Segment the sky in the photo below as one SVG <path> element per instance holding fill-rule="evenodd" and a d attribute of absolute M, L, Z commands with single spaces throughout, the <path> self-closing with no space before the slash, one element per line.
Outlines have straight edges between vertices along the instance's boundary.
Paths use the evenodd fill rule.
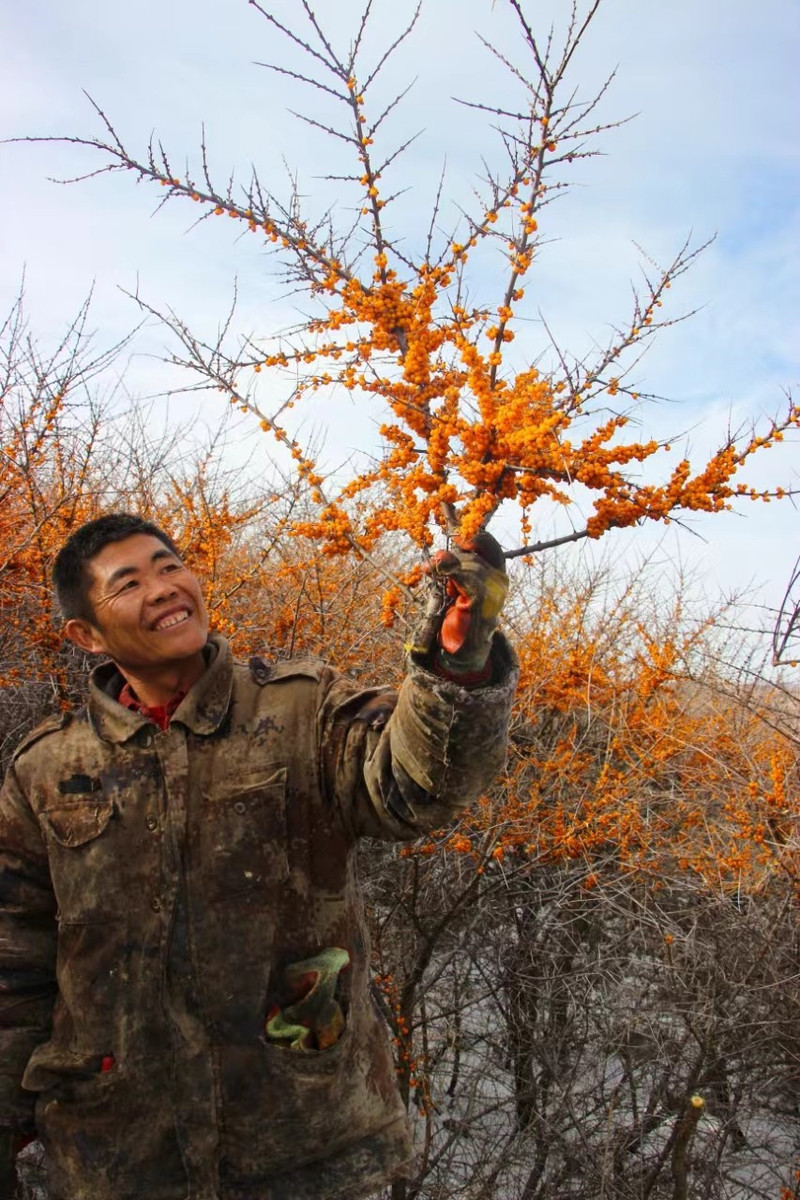
<path fill-rule="evenodd" d="M 694 316 L 659 335 L 634 373 L 643 390 L 664 396 L 644 432 L 674 436 L 698 460 L 723 440 L 726 430 L 778 412 L 790 388 L 800 397 L 800 141 L 796 134 L 800 115 L 800 4 L 795 0 L 674 0 L 667 4 L 604 0 L 575 62 L 573 78 L 584 98 L 616 72 L 598 114 L 604 121 L 633 118 L 600 138 L 600 155 L 576 167 L 572 190 L 543 213 L 539 223 L 546 242 L 531 276 L 527 346 L 534 358 L 547 346 L 542 320 L 575 356 L 607 340 L 612 324 L 625 321 L 643 253 L 660 263 L 670 260 L 685 239 L 716 239 L 671 294 L 672 316 L 697 309 Z M 291 169 L 311 205 L 328 203 L 330 186 L 320 178 L 336 164 L 336 145 L 298 123 L 288 110 L 305 102 L 286 82 L 255 64 L 259 61 L 297 62 L 248 0 L 140 0 L 134 5 L 112 5 L 103 0 L 0 2 L 0 138 L 97 134 L 101 130 L 85 92 L 104 110 L 129 148 L 141 151 L 153 130 L 169 149 L 180 175 L 197 156 L 202 126 L 215 173 L 222 182 L 233 169 L 246 177 L 252 165 L 279 192 Z M 238 285 L 237 332 L 264 337 L 298 320 L 298 302 L 276 281 L 273 261 L 222 219 L 190 228 L 196 213 L 183 201 L 155 213 L 157 190 L 118 174 L 67 186 L 52 182 L 104 165 L 95 155 L 72 145 L 0 143 L 0 312 L 8 309 L 24 272 L 32 331 L 45 343 L 56 336 L 93 288 L 91 321 L 98 347 L 109 345 L 136 325 L 140 315 L 126 293 L 137 289 L 155 307 L 171 307 L 199 333 L 213 335 Z M 423 223 L 446 162 L 445 223 L 457 218 L 456 202 L 467 202 L 483 156 L 497 160 L 492 122 L 456 104 L 452 97 L 507 101 L 509 78 L 475 38 L 476 30 L 514 55 L 520 47 L 506 0 L 424 0 L 417 32 L 397 56 L 387 86 L 417 80 L 402 108 L 386 124 L 391 139 L 421 133 L 397 167 L 395 181 L 406 189 L 396 215 L 411 233 Z M 602 550 L 621 571 L 648 553 L 667 574 L 688 569 L 709 599 L 746 587 L 765 606 L 777 604 L 800 548 L 800 517 L 789 503 L 691 521 L 691 528 L 613 533 Z M 140 332 L 104 387 L 121 380 L 126 394 L 160 396 L 155 411 L 166 420 L 216 425 L 218 401 L 163 394 L 182 382 L 159 359 L 170 346 L 164 331 L 151 324 Z M 800 445 L 796 439 L 767 455 L 750 476 L 755 484 L 800 486 Z M 350 0 L 318 0 L 317 15 L 341 47 L 348 43 L 361 6 Z M 353 414 L 341 409 L 326 428 L 330 463 L 346 458 L 365 436 Z M 391 40 L 412 8 L 408 0 L 373 0 L 372 44 Z M 566 0 L 538 0 L 525 10 L 538 31 L 563 28 Z M 289 20 L 300 11 L 300 0 L 278 0 L 273 10 Z M 259 433 L 245 421 L 238 433 L 251 448 Z"/>

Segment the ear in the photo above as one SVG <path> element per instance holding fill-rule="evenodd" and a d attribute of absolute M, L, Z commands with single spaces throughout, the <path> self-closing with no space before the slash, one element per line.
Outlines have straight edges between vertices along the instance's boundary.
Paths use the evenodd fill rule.
<path fill-rule="evenodd" d="M 65 633 L 68 638 L 83 651 L 96 654 L 105 652 L 106 647 L 99 630 L 89 622 L 83 619 L 69 619 L 65 626 Z"/>

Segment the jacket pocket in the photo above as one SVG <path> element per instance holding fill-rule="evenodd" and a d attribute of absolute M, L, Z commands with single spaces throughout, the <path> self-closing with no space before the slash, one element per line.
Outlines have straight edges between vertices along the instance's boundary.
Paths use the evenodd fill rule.
<path fill-rule="evenodd" d="M 80 1096 L 104 1097 L 116 1086 L 118 1070 L 116 1065 L 103 1069 L 109 1057 L 108 1052 L 82 1053 L 59 1049 L 51 1042 L 38 1046 L 34 1051 L 27 1065 L 23 1079 L 23 1087 L 31 1091 L 67 1094 L 70 1099 Z"/>
<path fill-rule="evenodd" d="M 127 890 L 119 879 L 118 841 L 113 832 L 120 824 L 116 807 L 112 799 L 101 796 L 63 804 L 44 810 L 40 815 L 40 821 L 48 844 L 50 868 L 60 919 L 64 923 L 104 922 L 115 920 L 124 909 Z"/>
<path fill-rule="evenodd" d="M 219 1048 L 222 1113 L 222 1152 L 229 1171 L 244 1180 L 279 1172 L 322 1158 L 363 1135 L 372 1115 L 359 1076 L 358 1054 L 349 1026 L 335 1045 L 323 1051 L 301 1051 L 264 1044 L 254 1046 L 226 1045 Z"/>
<path fill-rule="evenodd" d="M 174 1121 L 169 1103 L 156 1102 L 161 1093 L 151 1079 L 149 1088 L 143 1081 L 114 1071 L 66 1080 L 39 1094 L 36 1106 L 36 1124 L 45 1149 L 50 1196 L 100 1200 L 138 1200 L 155 1196 L 168 1200 L 179 1200 L 187 1195 L 185 1171 L 174 1135 Z"/>
<path fill-rule="evenodd" d="M 256 889 L 262 891 L 287 879 L 289 873 L 286 828 L 286 768 L 272 765 L 237 775 L 218 784 L 204 807 L 200 832 L 203 849 L 202 860 L 208 875 L 208 893 L 219 899 Z"/>
<path fill-rule="evenodd" d="M 82 846 L 101 835 L 114 815 L 114 806 L 112 801 L 103 798 L 75 802 L 44 811 L 41 818 L 57 843 L 63 847 L 70 848 Z"/>

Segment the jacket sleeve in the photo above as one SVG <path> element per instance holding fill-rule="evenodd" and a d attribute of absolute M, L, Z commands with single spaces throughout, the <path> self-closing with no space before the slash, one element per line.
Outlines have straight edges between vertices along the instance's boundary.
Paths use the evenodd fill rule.
<path fill-rule="evenodd" d="M 55 905 L 45 848 L 36 818 L 27 802 L 12 765 L 0 790 L 0 1128 L 32 1132 L 34 1095 L 21 1089 L 21 1079 L 34 1046 L 48 1039 L 55 993 L 55 960 L 56 930 Z"/>
<path fill-rule="evenodd" d="M 353 835 L 408 841 L 452 821 L 489 786 L 505 763 L 508 728 L 518 672 L 517 658 L 503 635 L 495 633 L 492 650 L 493 679 L 485 686 L 469 689 L 431 673 L 416 655 L 410 656 L 407 675 L 398 693 L 383 691 L 347 693 L 340 681 L 329 693 L 323 737 L 323 767 L 328 793 L 340 807 Z"/>

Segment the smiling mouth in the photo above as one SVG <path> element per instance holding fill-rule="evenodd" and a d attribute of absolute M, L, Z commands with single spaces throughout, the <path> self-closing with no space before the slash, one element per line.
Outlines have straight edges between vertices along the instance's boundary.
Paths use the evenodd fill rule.
<path fill-rule="evenodd" d="M 166 616 L 155 623 L 153 627 L 155 631 L 161 631 L 169 629 L 181 624 L 188 620 L 190 615 L 189 611 L 184 611 Z"/>

